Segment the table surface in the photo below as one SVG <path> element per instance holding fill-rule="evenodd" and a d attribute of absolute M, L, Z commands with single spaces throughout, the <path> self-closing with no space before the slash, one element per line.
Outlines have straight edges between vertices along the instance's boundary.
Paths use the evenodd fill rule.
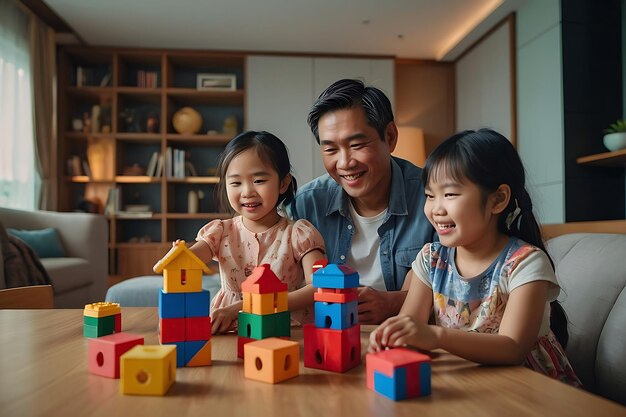
<path fill-rule="evenodd" d="M 83 310 L 0 310 L 0 416 L 107 416 L 124 414 L 135 417 L 147 415 L 262 416 L 331 416 L 335 415 L 370 416 L 523 416 L 626 416 L 626 407 L 574 388 L 522 367 L 496 367 L 480 366 L 445 352 L 435 352 L 432 367 L 432 396 L 395 402 L 367 389 L 364 364 L 342 374 L 306 368 L 300 363 L 300 376 L 274 385 L 247 379 L 243 377 L 243 361 L 236 358 L 236 335 L 221 335 L 212 337 L 212 367 L 177 368 L 176 382 L 164 397 L 130 396 L 119 394 L 119 380 L 89 374 L 87 370 L 87 340 L 82 335 Z M 156 308 L 122 308 L 123 331 L 145 336 L 145 344 L 157 344 L 158 313 Z M 361 333 L 364 353 L 372 326 L 362 326 Z M 292 339 L 300 341 L 302 354 L 302 329 L 292 327 Z"/>

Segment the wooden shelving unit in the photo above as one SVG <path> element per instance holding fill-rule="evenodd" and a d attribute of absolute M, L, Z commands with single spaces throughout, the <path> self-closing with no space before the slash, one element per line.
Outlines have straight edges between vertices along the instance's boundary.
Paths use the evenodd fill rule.
<path fill-rule="evenodd" d="M 223 121 L 230 116 L 236 117 L 239 132 L 245 124 L 245 55 L 238 53 L 218 53 L 199 51 L 182 51 L 68 46 L 61 48 L 58 71 L 59 93 L 58 127 L 59 131 L 59 210 L 74 211 L 84 199 L 97 203 L 103 213 L 110 191 L 117 189 L 121 199 L 121 212 L 129 205 L 148 205 L 152 214 L 142 218 L 109 213 L 110 229 L 110 275 L 119 280 L 134 276 L 152 273 L 152 267 L 177 238 L 193 241 L 199 228 L 211 219 L 226 218 L 229 214 L 219 212 L 214 196 L 218 179 L 215 175 L 215 167 L 219 154 L 232 135 L 223 133 Z M 165 157 L 169 148 L 184 151 L 186 160 L 194 166 L 197 175 L 178 178 L 163 175 L 156 177 L 143 174 L 154 152 L 163 156 L 163 174 L 167 172 Z M 179 108 L 191 106 L 202 115 L 203 123 L 198 134 L 179 134 L 172 126 L 172 116 Z M 226 74 L 235 74 L 237 82 L 236 89 L 225 91 L 196 89 L 198 74 Z M 190 191 L 201 191 L 205 197 L 200 202 L 199 213 L 188 213 L 187 196 Z M 97 146 L 105 149 L 99 167 L 90 155 Z M 75 128 L 84 117 L 90 119 L 92 127 L 86 131 Z M 98 128 L 93 130 L 94 105 L 100 108 Z M 156 118 L 158 127 L 149 133 L 147 117 Z M 139 165 L 139 175 L 128 175 L 133 165 Z M 81 173 L 69 161 L 73 158 L 80 161 Z M 86 167 L 92 172 L 87 176 Z"/>
<path fill-rule="evenodd" d="M 626 167 L 626 149 L 621 149 L 621 150 L 596 154 L 577 158 L 577 163 L 580 164 L 597 166 L 614 167 Z"/>

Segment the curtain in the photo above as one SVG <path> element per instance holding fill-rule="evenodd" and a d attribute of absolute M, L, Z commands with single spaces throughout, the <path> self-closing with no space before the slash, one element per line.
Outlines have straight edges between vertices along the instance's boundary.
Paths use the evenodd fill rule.
<path fill-rule="evenodd" d="M 31 69 L 30 65 L 28 27 L 29 16 L 19 9 L 12 0 L 0 0 L 0 206 L 32 210 L 36 207 L 35 186 L 37 180 L 35 170 L 35 155 L 33 131 L 33 118 L 31 100 Z"/>
<path fill-rule="evenodd" d="M 54 31 L 33 14 L 30 19 L 29 30 L 32 85 L 33 118 L 36 162 L 37 171 L 41 180 L 39 193 L 38 208 L 44 210 L 57 210 L 57 147 L 55 102 L 56 98 L 56 72 Z"/>

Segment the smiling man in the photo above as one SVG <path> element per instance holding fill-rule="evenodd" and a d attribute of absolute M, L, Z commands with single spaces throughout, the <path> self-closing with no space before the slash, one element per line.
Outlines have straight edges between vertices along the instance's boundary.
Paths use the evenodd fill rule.
<path fill-rule="evenodd" d="M 321 158 L 328 173 L 301 187 L 288 210 L 293 219 L 307 218 L 324 236 L 329 262 L 349 265 L 358 271 L 360 276 L 359 301 L 359 322 L 365 324 L 376 324 L 398 313 L 406 296 L 405 278 L 418 252 L 425 243 L 432 241 L 434 231 L 423 213 L 425 198 L 421 180 L 421 169 L 407 161 L 390 156 L 399 140 L 390 101 L 382 91 L 374 87 L 366 87 L 362 81 L 343 79 L 332 84 L 318 97 L 308 116 L 308 123 L 320 147 Z"/>

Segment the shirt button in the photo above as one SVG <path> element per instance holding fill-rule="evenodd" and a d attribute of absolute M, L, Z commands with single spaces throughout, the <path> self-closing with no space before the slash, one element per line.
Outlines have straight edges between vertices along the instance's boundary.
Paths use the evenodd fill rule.
<path fill-rule="evenodd" d="M 350 231 L 352 229 L 352 225 L 348 225 L 347 227 Z"/>
<path fill-rule="evenodd" d="M 343 255 L 341 255 L 340 258 L 341 260 L 345 260 L 345 256 Z"/>
<path fill-rule="evenodd" d="M 387 255 L 387 251 L 385 251 L 384 250 L 383 255 Z"/>

